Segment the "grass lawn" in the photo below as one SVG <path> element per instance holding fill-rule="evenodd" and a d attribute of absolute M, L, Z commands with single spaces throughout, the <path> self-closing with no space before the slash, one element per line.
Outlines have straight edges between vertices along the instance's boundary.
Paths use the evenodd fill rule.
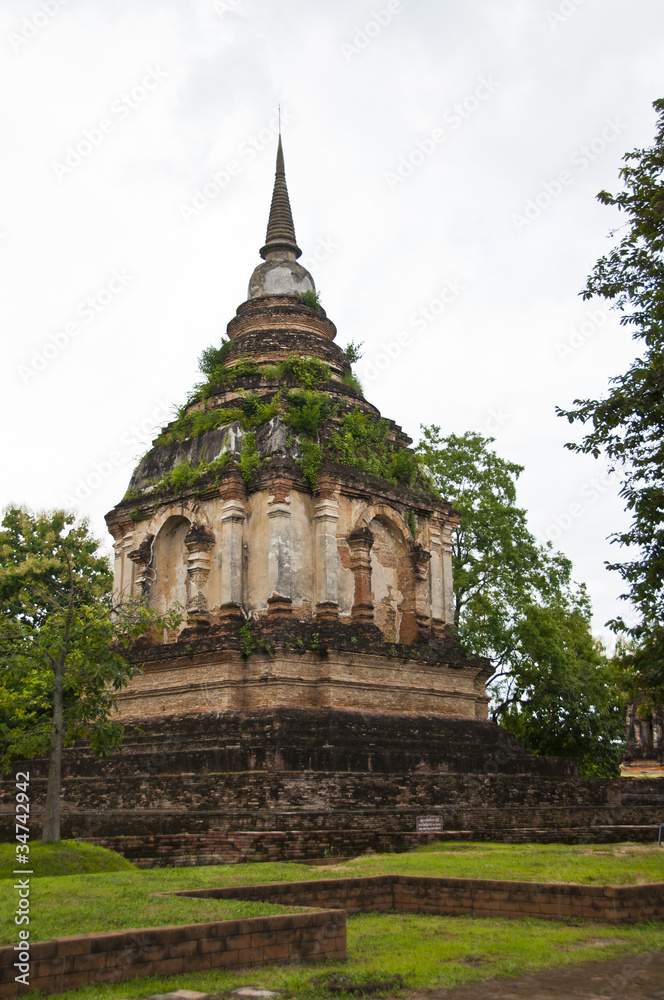
<path fill-rule="evenodd" d="M 30 851 L 35 873 L 31 882 L 31 941 L 63 935 L 288 912 L 285 908 L 270 904 L 199 899 L 150 897 L 150 893 L 189 888 L 392 873 L 606 884 L 631 884 L 664 880 L 664 849 L 636 844 L 606 845 L 515 845 L 454 843 L 429 845 L 409 854 L 370 855 L 337 866 L 315 867 L 285 863 L 140 870 L 133 868 L 110 872 L 36 877 L 40 859 L 46 870 L 46 856 Z M 391 914 L 369 914 L 348 918 L 349 960 L 345 965 L 302 967 L 265 966 L 237 973 L 211 972 L 87 987 L 71 994 L 78 999 L 140 997 L 181 987 L 215 993 L 246 982 L 284 989 L 301 997 L 325 992 L 309 979 L 341 972 L 363 981 L 401 974 L 407 988 L 439 988 L 501 975 L 516 975 L 542 968 L 664 948 L 664 922 L 615 927 L 583 921 L 560 923 L 529 919 L 512 921 Z M 4 913 L 0 922 L 1 944 L 14 943 L 13 913 Z M 65 872 L 73 861 L 62 853 L 58 869 Z M 4 898 L 11 898 L 11 881 L 0 883 Z"/>
<path fill-rule="evenodd" d="M 29 864 L 22 865 L 16 862 L 16 844 L 4 843 L 0 844 L 0 879 L 10 878 L 14 870 L 22 867 L 32 869 L 36 876 L 44 877 L 65 874 L 79 874 L 124 871 L 136 871 L 135 866 L 115 852 L 80 841 L 63 840 L 56 844 L 45 844 L 40 841 L 32 841 L 29 845 Z"/>

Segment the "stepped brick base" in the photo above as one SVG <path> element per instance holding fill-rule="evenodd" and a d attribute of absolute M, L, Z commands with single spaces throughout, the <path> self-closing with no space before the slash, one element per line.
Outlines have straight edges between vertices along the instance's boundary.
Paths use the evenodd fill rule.
<path fill-rule="evenodd" d="M 572 759 L 532 757 L 505 731 L 489 721 L 407 715 L 381 715 L 347 711 L 279 708 L 166 717 L 127 725 L 123 745 L 108 762 L 100 763 L 85 746 L 71 747 L 64 754 L 61 834 L 111 845 L 140 864 L 196 864 L 356 855 L 368 851 L 404 851 L 432 838 L 418 831 L 418 819 L 435 818 L 430 834 L 453 831 L 482 840 L 587 842 L 625 839 L 653 841 L 664 814 L 664 779 L 615 779 L 579 778 Z M 38 837 L 47 781 L 47 762 L 43 759 L 15 765 L 17 770 L 30 770 L 31 836 Z M 0 792 L 0 838 L 14 839 L 11 782 Z"/>

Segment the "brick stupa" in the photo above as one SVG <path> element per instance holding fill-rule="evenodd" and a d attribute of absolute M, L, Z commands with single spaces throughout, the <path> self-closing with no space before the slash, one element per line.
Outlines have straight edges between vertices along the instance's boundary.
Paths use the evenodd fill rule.
<path fill-rule="evenodd" d="M 174 713 L 291 707 L 486 719 L 485 663 L 470 660 L 448 632 L 453 616 L 451 537 L 458 520 L 450 506 L 428 488 L 402 429 L 382 416 L 362 395 L 346 354 L 335 342 L 336 328 L 317 303 L 313 277 L 300 265 L 279 139 L 275 183 L 262 262 L 251 275 L 248 297 L 227 327 L 228 338 L 202 391 L 195 394 L 179 417 L 162 432 L 134 472 L 127 497 L 106 516 L 115 541 L 116 598 L 143 596 L 162 611 L 177 605 L 187 610 L 181 629 L 152 648 L 137 651 L 145 670 L 119 698 L 122 717 L 140 719 Z"/>
<path fill-rule="evenodd" d="M 367 402 L 350 372 L 350 358 L 335 343 L 336 328 L 317 305 L 313 278 L 299 265 L 280 145 L 264 258 L 251 277 L 248 297 L 228 326 L 229 344 L 206 354 L 207 382 L 163 432 L 133 474 L 128 494 L 106 517 L 115 541 L 116 596 L 140 596 L 162 610 L 179 604 L 185 615 L 179 629 L 140 645 L 129 654 L 142 669 L 118 700 L 125 731 L 123 745 L 103 764 L 83 742 L 64 751 L 61 833 L 112 847 L 142 866 L 308 858 L 410 848 L 440 836 L 505 840 L 652 840 L 661 817 L 661 780 L 578 778 L 575 760 L 530 756 L 511 735 L 487 718 L 486 663 L 469 659 L 449 631 L 452 618 L 451 539 L 457 520 L 451 507 L 429 490 L 403 432 Z M 37 835 L 46 788 L 47 760 L 31 760 L 31 826 Z M 0 793 L 0 836 L 13 839 L 11 788 Z"/>

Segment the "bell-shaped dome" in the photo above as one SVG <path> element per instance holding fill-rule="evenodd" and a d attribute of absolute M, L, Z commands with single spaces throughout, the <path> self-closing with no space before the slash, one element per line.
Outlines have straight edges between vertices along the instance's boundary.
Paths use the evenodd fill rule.
<path fill-rule="evenodd" d="M 295 260 L 283 253 L 283 255 L 276 253 L 256 268 L 252 274 L 249 285 L 248 295 L 250 299 L 265 296 L 296 294 L 300 295 L 305 292 L 315 292 L 315 286 L 311 274 Z"/>

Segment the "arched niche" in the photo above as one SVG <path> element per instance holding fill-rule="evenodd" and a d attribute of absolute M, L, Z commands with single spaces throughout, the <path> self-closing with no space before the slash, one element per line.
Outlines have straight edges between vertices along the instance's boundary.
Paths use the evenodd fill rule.
<path fill-rule="evenodd" d="M 187 608 L 189 601 L 189 579 L 187 567 L 188 552 L 184 542 L 191 525 L 189 519 L 181 514 L 173 514 L 163 521 L 154 540 L 152 564 L 154 576 L 150 591 L 150 604 L 162 614 L 176 605 Z"/>
<path fill-rule="evenodd" d="M 371 551 L 371 585 L 374 620 L 387 642 L 413 642 L 417 637 L 415 610 L 415 598 L 416 578 L 408 544 L 398 522 L 382 511 L 377 513 L 366 525 L 373 536 Z"/>

